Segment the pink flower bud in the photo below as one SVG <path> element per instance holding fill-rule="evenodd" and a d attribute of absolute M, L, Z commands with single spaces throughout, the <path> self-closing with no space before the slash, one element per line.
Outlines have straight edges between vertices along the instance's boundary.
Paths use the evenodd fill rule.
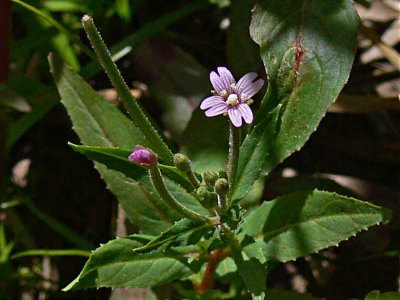
<path fill-rule="evenodd" d="M 128 160 L 136 164 L 143 165 L 141 166 L 147 167 L 151 167 L 157 164 L 157 157 L 155 153 L 149 149 L 140 146 L 136 146 L 134 150 L 130 155 L 128 158 Z"/>

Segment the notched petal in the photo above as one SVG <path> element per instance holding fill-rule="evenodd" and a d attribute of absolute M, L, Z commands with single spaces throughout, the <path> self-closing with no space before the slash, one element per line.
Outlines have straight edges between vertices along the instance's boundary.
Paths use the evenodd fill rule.
<path fill-rule="evenodd" d="M 238 110 L 240 111 L 241 115 L 246 123 L 249 124 L 251 124 L 253 120 L 253 114 L 251 109 L 248 104 L 243 103 L 238 106 Z"/>
<path fill-rule="evenodd" d="M 219 96 L 211 96 L 203 100 L 200 106 L 201 109 L 204 110 L 209 108 L 220 103 L 224 102 L 223 98 Z"/>
<path fill-rule="evenodd" d="M 260 79 L 256 81 L 248 84 L 245 86 L 241 92 L 241 94 L 245 94 L 246 96 L 246 98 L 241 100 L 246 100 L 252 97 L 258 92 L 260 91 L 264 84 L 264 80 L 262 79 Z"/>
<path fill-rule="evenodd" d="M 241 114 L 238 109 L 239 108 L 233 108 L 228 110 L 228 113 L 231 121 L 235 127 L 240 127 L 242 124 L 242 118 Z"/>
<path fill-rule="evenodd" d="M 224 103 L 220 103 L 222 104 L 217 104 L 210 108 L 206 111 L 205 112 L 206 116 L 209 117 L 216 116 L 224 113 L 228 111 L 228 108 L 226 104 Z"/>

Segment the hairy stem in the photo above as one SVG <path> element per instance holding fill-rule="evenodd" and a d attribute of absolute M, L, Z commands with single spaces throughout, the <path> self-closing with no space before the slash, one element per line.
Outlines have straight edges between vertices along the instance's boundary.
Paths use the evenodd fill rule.
<path fill-rule="evenodd" d="M 229 191 L 230 189 L 229 195 L 230 195 L 234 188 L 236 176 L 238 161 L 239 156 L 240 140 L 240 128 L 236 127 L 231 123 L 230 122 L 230 126 L 229 149 L 229 155 L 228 159 L 227 172 L 229 183 Z"/>
<path fill-rule="evenodd" d="M 173 156 L 171 151 L 164 142 L 147 117 L 133 96 L 112 59 L 110 54 L 103 40 L 94 23 L 93 19 L 90 16 L 86 15 L 82 18 L 82 23 L 93 48 L 99 60 L 121 100 L 131 117 L 134 123 L 139 129 L 150 143 L 151 148 L 157 152 L 166 164 L 173 165 Z"/>

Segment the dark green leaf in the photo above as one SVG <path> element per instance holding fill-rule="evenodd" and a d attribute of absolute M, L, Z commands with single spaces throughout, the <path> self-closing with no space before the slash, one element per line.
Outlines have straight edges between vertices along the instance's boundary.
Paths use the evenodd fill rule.
<path fill-rule="evenodd" d="M 252 187 L 255 181 L 256 181 L 260 174 L 265 161 L 276 155 L 272 142 L 275 136 L 279 112 L 280 106 L 278 106 L 274 111 L 267 115 L 263 122 L 256 125 L 251 133 L 247 135 L 240 149 L 239 156 L 238 169 L 234 189 L 232 193 L 232 200 L 235 201 L 240 199 L 245 196 Z"/>
<path fill-rule="evenodd" d="M 263 254 L 263 250 L 258 244 L 254 243 L 248 246 L 242 250 L 238 247 L 232 247 L 232 252 L 233 258 L 237 266 L 238 271 L 252 295 L 252 299 L 257 300 L 262 300 L 265 298 L 266 284 L 266 260 Z"/>
<path fill-rule="evenodd" d="M 294 193 L 277 198 L 272 201 L 264 202 L 261 206 L 245 217 L 244 221 L 239 229 L 242 239 L 247 235 L 253 237 L 262 246 L 266 257 L 285 262 L 320 250 L 331 246 L 335 246 L 340 242 L 347 239 L 360 231 L 384 221 L 390 220 L 390 210 L 372 204 L 332 193 L 315 190 Z"/>
<path fill-rule="evenodd" d="M 88 158 L 95 161 L 99 162 L 107 166 L 107 168 L 119 171 L 129 177 L 137 180 L 141 177 L 147 174 L 146 170 L 133 163 L 129 162 L 128 157 L 132 151 L 115 147 L 110 148 L 106 147 L 84 146 L 76 145 L 72 143 L 67 144 L 76 151 L 84 155 Z"/>
<path fill-rule="evenodd" d="M 119 147 L 132 150 L 137 144 L 148 146 L 147 142 L 139 131 L 126 116 L 119 111 L 117 107 L 108 102 L 92 89 L 86 82 L 63 63 L 51 56 L 49 59 L 51 68 L 63 103 L 66 108 L 71 119 L 75 130 L 84 145 L 88 146 L 111 147 Z M 107 169 L 103 164 L 95 163 L 96 168 L 109 188 L 119 200 L 130 221 L 137 225 L 143 233 L 158 234 L 170 226 L 174 222 L 169 216 L 169 211 L 167 207 L 160 208 L 161 204 L 157 198 L 153 197 L 143 184 L 136 182 L 117 171 Z"/>
<path fill-rule="evenodd" d="M 116 147 L 105 147 L 85 146 L 69 143 L 70 146 L 76 151 L 84 155 L 88 158 L 103 164 L 108 168 L 119 171 L 130 178 L 138 180 L 142 177 L 147 175 L 147 170 L 132 163 L 128 160 L 128 157 L 131 153 L 133 151 Z M 182 186 L 189 191 L 193 191 L 193 187 L 184 175 L 175 167 L 159 164 L 162 173 L 173 181 Z"/>
<path fill-rule="evenodd" d="M 149 254 L 135 254 L 133 249 L 143 245 L 133 237 L 127 238 L 118 238 L 113 240 L 93 251 L 90 257 L 79 276 L 64 289 L 64 291 L 89 288 L 94 287 L 110 287 L 114 288 L 119 287 L 147 287 L 165 283 L 190 274 L 190 270 L 182 263 L 174 257 L 169 257 L 156 252 Z"/>
<path fill-rule="evenodd" d="M 250 29 L 252 38 L 260 45 L 261 54 L 268 76 L 268 91 L 264 98 L 256 118 L 254 130 L 260 133 L 251 133 L 256 140 L 262 136 L 274 137 L 269 142 L 266 161 L 258 160 L 258 165 L 251 168 L 259 171 L 264 165 L 264 171 L 268 173 L 275 166 L 295 151 L 300 149 L 315 130 L 329 107 L 335 100 L 348 78 L 354 57 L 358 19 L 351 0 L 331 1 L 309 0 L 296 1 L 288 0 L 273 0 L 269 1 L 259 1 L 254 11 Z M 269 135 L 257 128 L 262 123 L 266 123 L 265 117 L 279 105 L 282 105 L 276 124 L 269 124 Z M 236 197 L 241 197 L 243 193 L 235 192 Z"/>
<path fill-rule="evenodd" d="M 180 245 L 187 245 L 194 244 L 212 227 L 208 224 L 200 224 L 192 221 L 188 219 L 182 219 L 173 225 L 166 231 L 162 233 L 157 237 L 148 243 L 141 247 L 136 248 L 134 251 L 138 253 L 144 252 L 148 252 L 158 248 L 163 247 L 164 250 L 166 246 L 169 246 L 178 239 Z"/>

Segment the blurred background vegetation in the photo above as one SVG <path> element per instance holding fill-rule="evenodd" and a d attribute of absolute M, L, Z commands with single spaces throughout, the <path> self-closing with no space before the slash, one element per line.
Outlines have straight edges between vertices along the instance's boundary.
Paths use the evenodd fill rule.
<path fill-rule="evenodd" d="M 59 291 L 77 275 L 90 251 L 115 236 L 134 231 L 131 225 L 123 223 L 123 215 L 113 195 L 109 193 L 90 161 L 69 149 L 67 141 L 79 143 L 57 93 L 47 63 L 47 54 L 54 51 L 108 100 L 118 105 L 117 96 L 97 63 L 81 27 L 80 19 L 86 12 L 93 17 L 129 85 L 151 116 L 163 129 L 175 149 L 189 141 L 203 143 L 185 135 L 185 130 L 200 101 L 209 93 L 208 72 L 219 65 L 228 65 L 238 77 L 249 71 L 258 71 L 266 76 L 255 45 L 249 37 L 248 29 L 253 1 L 229 0 L 170 1 L 142 0 L 11 0 L 0 1 L 0 299 L 147 299 L 151 299 L 147 290 L 118 291 L 112 293 L 107 289 L 65 293 Z M 248 203 L 271 199 L 284 192 L 312 187 L 336 191 L 391 208 L 395 215 L 389 224 L 378 226 L 343 243 L 338 247 L 289 263 L 276 265 L 269 276 L 268 286 L 289 289 L 331 299 L 363 298 L 370 290 L 392 291 L 399 289 L 400 116 L 399 112 L 400 30 L 400 2 L 395 0 L 358 0 L 356 4 L 361 20 L 356 59 L 349 82 L 305 147 L 282 164 L 259 185 Z M 161 299 L 168 298 L 168 287 L 161 287 L 157 292 Z M 225 151 L 226 146 L 219 141 L 216 146 Z"/>

